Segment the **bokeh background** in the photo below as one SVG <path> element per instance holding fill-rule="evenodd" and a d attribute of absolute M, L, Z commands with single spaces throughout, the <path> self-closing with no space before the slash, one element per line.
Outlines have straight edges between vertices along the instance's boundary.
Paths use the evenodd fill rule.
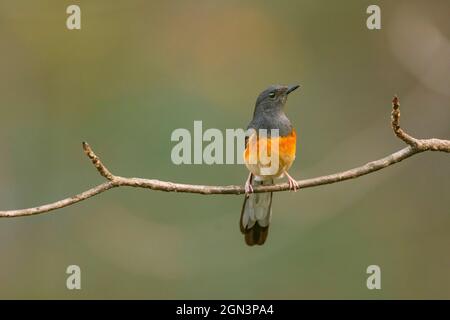
<path fill-rule="evenodd" d="M 257 94 L 272 83 L 300 83 L 303 87 L 289 98 L 287 112 L 299 133 L 298 156 L 290 174 L 300 179 L 337 172 L 383 157 L 405 146 L 390 131 L 390 100 L 395 93 L 402 98 L 402 126 L 415 136 L 450 138 L 450 3 L 446 1 L 176 1 L 26 1 L 0 0 L 0 210 L 23 208 L 50 202 L 81 192 L 103 181 L 81 150 L 81 141 L 87 140 L 115 174 L 198 184 L 243 184 L 248 171 L 241 165 L 173 165 L 170 159 L 172 131 L 176 128 L 193 128 L 193 120 L 203 120 L 204 128 L 243 128 L 250 120 Z M 274 215 L 268 242 L 262 247 L 246 247 L 237 225 L 243 196 L 208 196 L 168 193 L 126 188 L 114 189 L 79 204 L 39 216 L 0 220 L 0 298 L 124 299 L 247 298 L 263 299 L 356 298 L 369 299 L 404 298 L 450 298 L 450 170 L 448 154 L 424 153 L 376 173 L 352 181 L 275 195 L 273 207 Z M 82 6 L 82 30 L 69 32 L 66 27 L 66 7 L 72 3 Z M 382 30 L 371 31 L 366 28 L 366 7 L 377 3 L 382 9 Z M 66 290 L 66 266 L 78 264 L 82 271 L 82 290 Z M 382 269 L 382 291 L 366 289 L 366 268 L 373 263 Z"/>

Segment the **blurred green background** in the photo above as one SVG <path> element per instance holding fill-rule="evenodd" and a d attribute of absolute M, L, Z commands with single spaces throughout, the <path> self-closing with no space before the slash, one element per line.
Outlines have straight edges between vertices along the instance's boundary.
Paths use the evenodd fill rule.
<path fill-rule="evenodd" d="M 172 131 L 176 128 L 193 128 L 193 120 L 203 120 L 204 128 L 243 128 L 250 120 L 257 94 L 271 84 L 301 83 L 303 88 L 290 97 L 286 111 L 299 133 L 298 158 L 289 173 L 299 179 L 342 171 L 384 156 L 405 146 L 390 131 L 390 100 L 395 93 L 402 99 L 402 126 L 417 137 L 450 137 L 450 3 L 446 1 L 143 1 L 26 1 L 0 0 L 0 210 L 23 208 L 51 202 L 81 192 L 103 181 L 81 150 L 81 141 L 87 140 L 115 174 L 198 184 L 243 184 L 248 173 L 243 165 L 173 165 L 170 159 Z M 114 189 L 78 204 L 40 216 L 0 220 L 0 298 L 106 298 L 173 299 L 218 298 L 293 299 L 316 298 L 450 298 L 450 170 L 448 153 L 424 153 L 379 172 L 352 181 L 274 195 L 272 226 L 267 244 L 262 247 L 247 247 L 237 227 L 243 196 L 209 196 L 168 193 L 126 188 Z M 69 32 L 66 27 L 66 7 L 71 4 L 81 5 L 83 29 Z M 382 291 L 366 289 L 366 267 L 374 263 L 382 267 Z M 382 30 L 371 31 L 366 28 L 366 7 L 373 3 L 381 6 Z M 66 290 L 66 266 L 78 264 L 82 271 L 82 290 Z"/>

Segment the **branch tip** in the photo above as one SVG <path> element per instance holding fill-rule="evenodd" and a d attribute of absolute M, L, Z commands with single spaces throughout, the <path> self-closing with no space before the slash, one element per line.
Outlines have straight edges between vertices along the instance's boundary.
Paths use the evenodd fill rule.
<path fill-rule="evenodd" d="M 397 109 L 400 105 L 400 104 L 399 100 L 398 95 L 394 95 L 392 102 L 394 110 L 395 109 Z"/>

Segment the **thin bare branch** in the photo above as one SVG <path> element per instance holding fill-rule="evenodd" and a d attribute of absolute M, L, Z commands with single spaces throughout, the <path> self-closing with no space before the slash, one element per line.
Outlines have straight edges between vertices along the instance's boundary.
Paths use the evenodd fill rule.
<path fill-rule="evenodd" d="M 99 173 L 109 181 L 103 183 L 75 196 L 37 207 L 17 210 L 0 211 L 0 217 L 15 217 L 35 215 L 66 207 L 89 198 L 113 188 L 127 186 L 161 191 L 172 192 L 194 193 L 207 195 L 218 194 L 233 194 L 237 195 L 245 193 L 244 186 L 231 185 L 227 186 L 217 186 L 182 184 L 151 179 L 133 178 L 127 178 L 113 175 L 102 162 L 87 143 L 83 142 L 83 149 Z M 401 129 L 399 120 L 400 118 L 399 100 L 396 95 L 392 102 L 392 127 L 396 136 L 405 142 L 408 146 L 384 158 L 366 163 L 365 165 L 345 171 L 328 175 L 298 181 L 300 189 L 334 183 L 356 178 L 382 169 L 392 165 L 421 152 L 432 151 L 450 152 L 450 140 L 434 139 L 417 139 L 411 136 Z M 284 183 L 275 185 L 255 187 L 253 192 L 277 192 L 290 190 L 288 183 Z"/>

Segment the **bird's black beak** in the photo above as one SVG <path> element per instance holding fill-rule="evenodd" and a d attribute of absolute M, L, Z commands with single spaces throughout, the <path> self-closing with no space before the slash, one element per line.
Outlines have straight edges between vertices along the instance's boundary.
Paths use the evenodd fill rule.
<path fill-rule="evenodd" d="M 288 88 L 286 92 L 286 94 L 288 94 L 292 92 L 301 86 L 297 85 L 290 85 L 292 86 L 288 86 Z"/>

